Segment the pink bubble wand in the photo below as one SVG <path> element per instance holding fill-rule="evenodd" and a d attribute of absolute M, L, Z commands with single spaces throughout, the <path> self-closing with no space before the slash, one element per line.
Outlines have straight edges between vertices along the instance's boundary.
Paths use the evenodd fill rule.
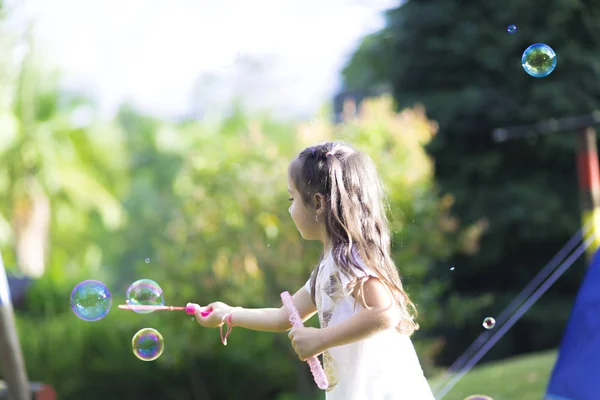
<path fill-rule="evenodd" d="M 320 389 L 323 390 L 327 389 L 329 385 L 328 379 L 317 357 L 313 356 L 306 360 L 314 377 L 315 382 Z M 289 315 L 289 320 L 296 329 L 304 326 L 297 309 L 294 304 L 291 295 L 286 291 L 280 294 L 283 304 Z"/>
<path fill-rule="evenodd" d="M 189 302 L 185 307 L 173 306 L 163 306 L 141 305 L 119 305 L 118 308 L 123 310 L 142 311 L 185 311 L 189 315 L 195 315 L 197 310 L 197 306 Z M 204 317 L 208 316 L 212 310 L 204 310 L 206 311 L 201 311 L 201 315 Z"/>

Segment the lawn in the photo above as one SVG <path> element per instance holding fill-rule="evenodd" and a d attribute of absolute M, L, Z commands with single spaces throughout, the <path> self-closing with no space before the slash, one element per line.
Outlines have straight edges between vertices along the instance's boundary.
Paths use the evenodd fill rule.
<path fill-rule="evenodd" d="M 547 351 L 508 359 L 497 362 L 489 363 L 483 366 L 475 368 L 463 377 L 449 393 L 445 396 L 443 400 L 462 400 L 467 397 L 475 394 L 486 395 L 495 400 L 541 400 L 544 394 L 553 367 L 556 359 L 556 351 Z M 440 384 L 445 382 L 441 376 L 429 381 L 434 391 Z"/>

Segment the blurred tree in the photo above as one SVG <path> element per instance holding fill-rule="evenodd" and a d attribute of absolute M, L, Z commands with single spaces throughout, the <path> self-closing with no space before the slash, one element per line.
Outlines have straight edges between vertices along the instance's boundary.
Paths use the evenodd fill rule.
<path fill-rule="evenodd" d="M 0 147 L 0 156 L 3 162 L 0 167 L 0 215 L 10 223 L 12 243 L 15 247 L 16 261 L 8 256 L 8 264 L 17 264 L 23 274 L 38 277 L 44 274 L 49 250 L 50 223 L 54 223 L 56 227 L 54 233 L 60 237 L 60 233 L 68 232 L 69 242 L 74 245 L 70 250 L 80 254 L 83 260 L 90 248 L 74 240 L 72 236 L 86 227 L 90 212 L 100 215 L 105 226 L 116 228 L 121 222 L 121 209 L 111 189 L 111 177 L 105 165 L 114 160 L 118 153 L 113 142 L 105 142 L 110 135 L 101 136 L 87 125 L 83 117 L 90 106 L 88 101 L 78 96 L 59 92 L 58 73 L 43 68 L 34 50 L 33 40 L 29 39 L 27 45 L 28 51 L 14 77 L 16 82 L 3 87 L 5 97 L 0 110 L 0 124 L 2 128 Z M 67 264 L 55 272 L 63 274 Z M 104 151 L 109 146 L 112 152 Z M 75 259 L 74 254 L 70 254 L 70 259 Z"/>
<path fill-rule="evenodd" d="M 436 178 L 444 193 L 450 193 L 455 200 L 453 211 L 468 225 L 484 217 L 488 226 L 479 249 L 470 254 L 457 254 L 452 261 L 456 268 L 451 289 L 440 301 L 449 306 L 444 331 L 451 344 L 445 359 L 450 362 L 480 331 L 482 318 L 500 311 L 579 227 L 580 215 L 578 207 L 574 152 L 575 138 L 571 135 L 552 135 L 535 139 L 497 144 L 490 139 L 494 128 L 582 114 L 600 108 L 600 5 L 591 2 L 554 0 L 535 7 L 523 1 L 410 1 L 387 13 L 387 25 L 381 32 L 365 39 L 344 71 L 347 86 L 365 90 L 374 85 L 389 83 L 401 109 L 418 101 L 424 104 L 429 115 L 440 124 L 440 132 L 428 148 L 436 163 Z M 582 262 L 533 308 L 509 335 L 504 353 L 523 352 L 557 345 L 583 271 Z M 557 69 L 547 78 L 535 79 L 526 74 L 521 67 L 521 55 L 529 45 L 538 42 L 547 43 L 557 52 Z M 511 24 L 518 26 L 517 34 L 507 34 L 506 27 Z"/>
<path fill-rule="evenodd" d="M 117 120 L 123 132 L 125 163 L 122 171 L 124 183 L 121 199 L 122 205 L 128 216 L 128 223 L 120 230 L 112 243 L 110 255 L 112 264 L 117 266 L 114 283 L 118 285 L 120 292 L 124 294 L 129 284 L 137 279 L 146 278 L 159 280 L 163 277 L 160 266 L 166 264 L 156 249 L 170 249 L 169 253 L 176 255 L 179 247 L 173 247 L 174 243 L 172 239 L 174 221 L 179 214 L 181 200 L 173 190 L 175 178 L 179 172 L 185 151 L 179 155 L 179 148 L 173 149 L 171 143 L 176 141 L 186 142 L 175 129 L 164 128 L 164 124 L 154 118 L 140 114 L 130 106 L 124 105 L 118 114 Z"/>

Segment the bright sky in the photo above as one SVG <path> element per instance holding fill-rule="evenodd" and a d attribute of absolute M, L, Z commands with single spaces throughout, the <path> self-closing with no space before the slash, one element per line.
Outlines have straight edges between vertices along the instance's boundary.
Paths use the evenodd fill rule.
<path fill-rule="evenodd" d="M 130 99 L 144 111 L 167 117 L 189 113 L 193 86 L 202 74 L 213 72 L 224 81 L 230 81 L 240 58 L 254 58 L 264 60 L 270 70 L 258 87 L 251 90 L 254 100 L 278 113 L 310 114 L 330 98 L 339 87 L 339 72 L 363 36 L 379 29 L 384 24 L 382 11 L 398 4 L 398 0 L 171 0 L 167 1 L 147 0 L 22 0 L 25 5 L 21 15 L 34 19 L 38 42 L 48 58 L 65 72 L 67 85 L 84 89 L 96 98 L 105 112 L 112 112 L 123 100 Z"/>

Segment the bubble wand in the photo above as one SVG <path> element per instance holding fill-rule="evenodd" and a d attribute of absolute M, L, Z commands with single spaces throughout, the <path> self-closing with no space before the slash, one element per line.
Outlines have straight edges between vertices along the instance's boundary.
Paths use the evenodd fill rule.
<path fill-rule="evenodd" d="M 196 315 L 196 305 L 189 303 L 185 307 L 175 306 L 163 306 L 141 305 L 119 305 L 118 308 L 123 310 L 142 311 L 185 311 L 189 315 Z M 201 316 L 205 317 L 209 315 L 211 311 L 201 311 Z"/>
<path fill-rule="evenodd" d="M 307 359 L 306 361 L 309 365 L 315 381 L 318 387 L 323 390 L 327 389 L 329 385 L 328 379 L 317 357 L 314 356 Z M 296 329 L 304 326 L 297 309 L 294 304 L 291 295 L 286 291 L 280 294 L 284 307 L 286 308 L 289 315 L 289 320 Z"/>

